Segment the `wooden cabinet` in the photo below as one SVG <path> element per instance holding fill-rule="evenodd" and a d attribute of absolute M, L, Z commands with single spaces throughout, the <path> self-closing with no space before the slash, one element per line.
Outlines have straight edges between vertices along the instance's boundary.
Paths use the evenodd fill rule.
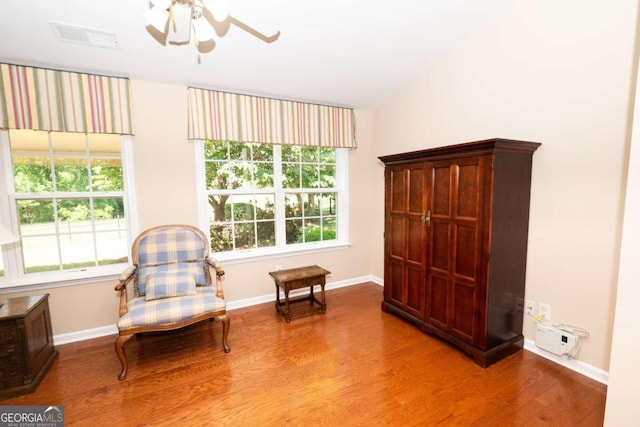
<path fill-rule="evenodd" d="M 488 140 L 380 157 L 385 166 L 385 234 L 384 299 L 381 308 L 414 323 L 422 330 L 440 337 L 472 355 L 476 363 L 484 367 L 522 348 L 524 340 L 522 333 L 532 156 L 540 144 L 531 142 L 497 139 Z"/>
<path fill-rule="evenodd" d="M 48 298 L 48 294 L 38 296 L 30 296 L 11 298 L 1 301 L 0 314 L 0 400 L 14 396 L 35 391 L 42 379 L 57 357 L 58 353 L 53 344 Z"/>

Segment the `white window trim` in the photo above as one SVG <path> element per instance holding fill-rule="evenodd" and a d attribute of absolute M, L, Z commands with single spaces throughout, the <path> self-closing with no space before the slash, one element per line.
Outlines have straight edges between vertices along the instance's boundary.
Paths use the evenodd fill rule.
<path fill-rule="evenodd" d="M 15 291 L 17 287 L 22 291 L 44 289 L 61 286 L 78 285 L 117 279 L 120 273 L 132 262 L 128 251 L 128 262 L 103 266 L 91 267 L 70 271 L 60 271 L 25 274 L 20 275 L 20 249 L 19 244 L 3 245 L 2 252 L 5 269 L 5 276 L 0 277 L 0 294 Z M 133 158 L 132 137 L 128 135 L 120 135 L 121 157 L 125 188 L 124 201 L 127 235 L 129 248 L 138 232 L 137 210 L 133 167 Z M 10 188 L 13 188 L 13 175 L 11 161 L 11 154 L 8 131 L 2 130 L 0 134 L 0 169 L 5 172 L 0 178 L 0 220 L 11 227 L 12 231 L 17 232 L 14 228 L 17 223 L 17 212 L 15 212 L 15 205 L 9 202 L 14 198 L 9 195 Z"/>
<path fill-rule="evenodd" d="M 228 264 L 240 263 L 264 259 L 280 258 L 284 256 L 294 256 L 304 254 L 338 250 L 346 249 L 351 246 L 349 241 L 348 174 L 348 149 L 337 149 L 336 154 L 336 187 L 338 195 L 337 203 L 340 208 L 340 214 L 338 218 L 338 240 L 318 242 L 310 242 L 298 244 L 291 244 L 284 247 L 275 247 L 248 249 L 235 251 L 213 252 L 213 257 Z M 204 158 L 204 140 L 194 140 L 194 147 L 197 182 L 196 184 L 198 205 L 198 223 L 201 230 L 209 237 L 208 211 L 207 205 Z M 274 165 L 274 175 L 278 177 L 281 175 L 281 163 Z M 276 217 L 276 233 L 284 233 L 284 230 L 279 230 L 278 222 L 279 218 Z M 281 190 L 275 192 L 284 194 Z"/>

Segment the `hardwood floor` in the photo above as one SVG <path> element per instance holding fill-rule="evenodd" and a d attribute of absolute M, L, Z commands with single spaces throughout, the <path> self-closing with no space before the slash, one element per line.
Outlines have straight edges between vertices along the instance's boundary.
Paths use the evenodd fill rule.
<path fill-rule="evenodd" d="M 206 321 L 181 331 L 134 338 L 127 346 L 130 374 L 120 383 L 117 378 L 120 368 L 113 346 L 115 336 L 58 346 L 60 356 L 35 393 L 1 401 L 0 405 L 63 405 L 66 426 L 128 426 L 151 425 L 208 426 L 369 426 L 386 425 L 419 426 L 442 425 L 515 426 L 602 426 L 607 387 L 527 351 L 519 352 L 483 370 L 460 351 L 431 336 L 422 333 L 399 318 L 381 311 L 382 288 L 371 283 L 327 291 L 327 313 L 293 320 L 289 325 L 277 314 L 272 303 L 231 311 L 230 353 L 224 354 L 221 345 L 221 323 Z"/>

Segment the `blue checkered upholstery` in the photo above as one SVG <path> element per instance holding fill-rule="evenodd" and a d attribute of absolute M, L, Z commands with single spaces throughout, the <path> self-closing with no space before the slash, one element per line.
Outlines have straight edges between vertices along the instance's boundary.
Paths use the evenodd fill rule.
<path fill-rule="evenodd" d="M 173 323 L 182 321 L 204 313 L 225 310 L 226 304 L 224 300 L 217 298 L 216 293 L 216 289 L 212 286 L 198 287 L 195 295 L 190 295 L 146 301 L 143 296 L 137 297 L 131 300 L 127 304 L 127 313 L 121 317 L 117 324 L 118 329 L 122 330 L 135 327 Z"/>
<path fill-rule="evenodd" d="M 224 272 L 214 259 L 209 257 L 209 241 L 207 235 L 197 228 L 186 224 L 172 224 L 150 228 L 140 234 L 133 243 L 132 250 L 133 266 L 127 268 L 119 277 L 119 282 L 115 288 L 120 297 L 119 307 L 118 336 L 115 343 L 115 350 L 122 367 L 117 379 L 122 380 L 127 376 L 128 365 L 124 348 L 126 343 L 134 334 L 180 328 L 207 319 L 218 319 L 222 324 L 222 347 L 227 354 L 230 350 L 227 340 L 230 324 L 222 287 L 222 278 Z"/>
<path fill-rule="evenodd" d="M 136 295 L 145 295 L 147 278 L 156 274 L 166 274 L 167 270 L 175 268 L 187 272 L 186 274 L 196 274 L 196 284 L 201 285 L 206 284 L 204 259 L 206 252 L 205 244 L 209 243 L 202 240 L 199 234 L 189 229 L 181 229 L 169 228 L 156 230 L 152 233 L 146 235 L 138 241 L 136 250 L 137 256 L 138 273 Z"/>

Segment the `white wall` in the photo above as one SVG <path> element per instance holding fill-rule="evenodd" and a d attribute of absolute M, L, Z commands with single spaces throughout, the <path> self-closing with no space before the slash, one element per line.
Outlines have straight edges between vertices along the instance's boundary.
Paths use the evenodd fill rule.
<path fill-rule="evenodd" d="M 640 394 L 640 369 L 638 369 L 638 355 L 640 355 L 640 311 L 637 306 L 640 299 L 640 287 L 637 282 L 640 277 L 640 265 L 638 259 L 640 249 L 640 105 L 636 96 L 635 113 L 627 181 L 622 240 L 612 345 L 610 369 L 605 416 L 605 426 L 625 426 L 640 425 L 640 406 L 637 401 Z"/>
<path fill-rule="evenodd" d="M 375 110 L 374 129 L 374 156 L 497 137 L 535 141 L 543 143 L 533 156 L 533 168 L 526 298 L 552 305 L 551 320 L 583 327 L 592 333 L 580 352 L 580 359 L 597 368 L 608 370 L 621 225 L 626 143 L 628 134 L 637 2 L 633 0 L 611 2 L 542 0 L 510 2 L 491 19 L 475 35 L 444 55 L 421 75 Z M 534 339 L 533 321 L 525 320 L 525 337 Z M 381 201 L 383 188 L 379 185 L 374 199 Z M 374 166 L 374 173 L 382 173 L 380 166 Z"/>

